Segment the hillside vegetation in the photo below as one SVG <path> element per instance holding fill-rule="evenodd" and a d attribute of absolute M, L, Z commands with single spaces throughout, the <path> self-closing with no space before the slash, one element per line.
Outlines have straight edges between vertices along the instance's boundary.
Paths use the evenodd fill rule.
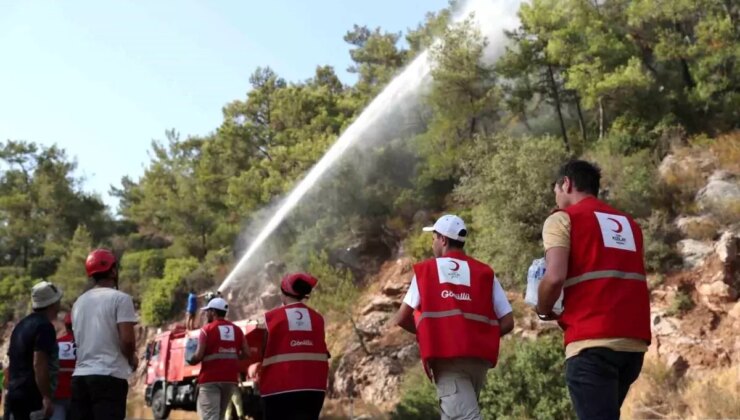
<path fill-rule="evenodd" d="M 162 325 L 182 310 L 188 288 L 203 290 L 219 283 L 250 238 L 239 236 L 245 225 L 292 188 L 388 81 L 437 37 L 444 41 L 431 47 L 432 81 L 418 110 L 379 148 L 363 151 L 336 169 L 322 190 L 332 206 L 307 201 L 277 230 L 273 243 L 287 269 L 310 269 L 321 278 L 319 305 L 338 323 L 348 323 L 353 301 L 382 261 L 402 252 L 417 259 L 429 254 L 429 239 L 417 229 L 443 211 L 464 216 L 471 230 L 470 254 L 494 265 L 506 288 L 520 290 L 527 264 L 541 254 L 540 225 L 554 204 L 551 188 L 555 168 L 570 157 L 584 157 L 600 163 L 604 174 L 603 198 L 638 218 L 645 232 L 649 270 L 664 274 L 679 265 L 675 244 L 684 235 L 671 224 L 677 215 L 711 214 L 713 222 L 695 227 L 692 237 L 717 238 L 721 227 L 740 219 L 740 201 L 730 201 L 698 209 L 693 197 L 707 179 L 692 167 L 679 168 L 674 175 L 658 177 L 659 164 L 668 153 L 709 153 L 716 157 L 716 169 L 740 176 L 740 44 L 738 4 L 722 0 L 534 0 L 520 7 L 521 27 L 507 35 L 510 42 L 503 57 L 491 65 L 482 61 L 486 41 L 469 21 L 448 25 L 454 6 L 429 13 L 420 25 L 401 34 L 356 25 L 345 34 L 356 82 L 344 85 L 331 67 L 319 65 L 307 81 L 286 81 L 268 67 L 254 69 L 246 95 L 224 105 L 222 123 L 206 136 L 182 136 L 173 128 L 151 146 L 151 158 L 141 179 L 124 178 L 111 191 L 121 200 L 119 209 L 107 209 L 99 197 L 82 191 L 75 164 L 60 147 L 43 147 L 30 140 L 11 139 L 0 145 L 0 317 L 7 322 L 28 310 L 28 289 L 36 279 L 49 278 L 63 286 L 67 305 L 85 289 L 84 257 L 92 246 L 108 246 L 122 256 L 121 288 L 133 295 L 146 325 Z M 529 373 L 549 352 L 523 346 L 506 357 L 524 360 L 495 374 L 508 381 Z M 564 395 L 552 395 L 553 404 L 540 409 L 534 395 L 523 395 L 511 401 L 532 401 L 516 410 L 515 417 L 566 417 L 569 408 L 560 409 Z M 485 409 L 500 418 L 498 402 Z"/>

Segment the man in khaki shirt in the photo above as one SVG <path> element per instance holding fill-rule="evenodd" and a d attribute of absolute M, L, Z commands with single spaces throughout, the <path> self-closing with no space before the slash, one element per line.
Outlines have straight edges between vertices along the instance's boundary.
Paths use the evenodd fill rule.
<path fill-rule="evenodd" d="M 630 386 L 639 375 L 648 343 L 642 340 L 628 337 L 611 337 L 607 338 L 574 340 L 566 345 L 566 380 L 573 403 L 579 418 L 619 418 L 620 408 Z M 571 245 L 571 218 L 565 211 L 556 211 L 548 217 L 543 226 L 543 240 L 546 256 L 546 272 L 540 284 L 536 311 L 542 320 L 554 320 L 559 317 L 551 311 L 562 290 L 568 273 Z M 563 209 L 576 204 L 585 199 L 595 199 L 598 194 L 600 179 L 600 169 L 585 161 L 572 161 L 562 167 L 554 187 L 558 208 Z M 578 302 L 568 301 L 565 310 L 571 305 L 578 305 Z"/>

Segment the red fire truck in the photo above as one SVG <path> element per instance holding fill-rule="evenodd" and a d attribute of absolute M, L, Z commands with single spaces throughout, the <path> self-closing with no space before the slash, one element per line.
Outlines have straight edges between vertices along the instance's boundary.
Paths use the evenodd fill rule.
<path fill-rule="evenodd" d="M 158 334 L 152 342 L 148 343 L 146 351 L 147 369 L 145 399 L 147 405 L 151 407 L 155 419 L 167 419 L 172 409 L 195 411 L 197 398 L 197 379 L 200 369 L 200 364 L 191 366 L 185 360 L 195 351 L 199 330 L 187 330 L 181 325 L 177 325 L 168 331 Z M 250 365 L 260 362 L 265 330 L 254 321 L 244 320 L 234 323 L 244 331 L 250 350 L 250 357 L 241 362 L 239 387 L 244 414 L 257 419 L 261 418 L 261 410 L 258 378 L 250 376 L 248 370 Z M 233 406 L 232 412 L 236 411 Z"/>

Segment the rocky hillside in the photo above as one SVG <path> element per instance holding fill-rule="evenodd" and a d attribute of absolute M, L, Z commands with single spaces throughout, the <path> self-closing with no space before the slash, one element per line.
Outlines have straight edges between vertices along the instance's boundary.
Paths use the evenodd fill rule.
<path fill-rule="evenodd" d="M 740 172 L 733 166 L 721 168 L 714 154 L 679 151 L 665 158 L 660 169 L 661 183 L 689 183 L 686 178 L 691 177 L 695 185 L 688 213 L 667 222 L 681 240 L 665 244 L 676 257 L 674 269 L 664 273 L 654 273 L 649 276 L 652 306 L 651 314 L 654 338 L 649 350 L 647 362 L 651 367 L 657 364 L 672 382 L 688 390 L 688 383 L 704 380 L 721 371 L 735 371 L 734 388 L 740 391 L 740 309 Z M 370 280 L 370 286 L 357 306 L 355 334 L 344 330 L 343 339 L 333 344 L 334 359 L 331 386 L 331 397 L 340 401 L 337 411 L 346 413 L 349 396 L 359 400 L 368 413 L 388 412 L 399 400 L 402 377 L 409 369 L 419 364 L 419 354 L 413 337 L 397 328 L 387 329 L 385 324 L 399 306 L 412 276 L 410 258 L 400 257 L 384 264 L 378 274 Z M 688 407 L 668 409 L 655 400 L 654 390 L 638 384 L 625 406 L 637 417 L 652 417 L 672 414 L 683 416 L 697 415 Z M 514 336 L 533 339 L 548 329 L 557 329 L 555 323 L 542 323 L 523 302 L 523 285 L 520 290 L 507 290 L 517 316 Z M 646 369 L 645 382 L 653 380 L 650 369 Z M 740 401 L 731 407 L 740 408 Z"/>
<path fill-rule="evenodd" d="M 688 384 L 711 379 L 720 371 L 737 371 L 734 387 L 740 386 L 740 341 L 737 334 L 740 324 L 740 221 L 730 216 L 740 201 L 740 172 L 720 168 L 712 154 L 677 152 L 666 158 L 660 168 L 661 182 L 688 184 L 687 177 L 693 178 L 693 193 L 686 213 L 666 222 L 673 231 L 675 243 L 665 243 L 676 263 L 673 270 L 649 275 L 654 339 L 649 350 L 645 372 L 624 406 L 633 417 L 655 417 L 661 415 L 692 416 L 691 401 L 681 402 L 680 389 L 692 389 Z M 412 258 L 400 255 L 383 263 L 376 274 L 366 280 L 367 287 L 354 306 L 352 322 L 330 322 L 327 334 L 332 355 L 329 398 L 325 412 L 329 418 L 348 418 L 349 413 L 367 418 L 385 418 L 402 397 L 402 384 L 407 373 L 419 367 L 419 354 L 414 337 L 397 328 L 388 328 L 386 323 L 400 305 L 412 277 Z M 278 304 L 277 277 L 268 266 L 258 282 L 230 299 L 247 303 L 238 308 L 238 317 L 252 317 Z M 507 290 L 516 314 L 516 326 L 512 334 L 513 338 L 535 339 L 546 331 L 559 329 L 554 323 L 541 322 L 523 302 L 523 287 Z M 141 328 L 142 337 L 151 336 L 155 330 Z M 674 393 L 676 398 L 668 404 L 663 400 Z M 143 392 L 142 383 L 136 381 L 137 392 Z M 671 389 L 663 389 L 666 384 L 673 384 Z"/>
<path fill-rule="evenodd" d="M 654 339 L 650 347 L 645 371 L 624 405 L 631 417 L 700 417 L 713 413 L 721 417 L 724 410 L 740 409 L 736 392 L 713 412 L 687 393 L 700 389 L 691 384 L 708 384 L 716 394 L 726 387 L 730 394 L 740 386 L 740 301 L 740 173 L 736 165 L 720 164 L 715 155 L 695 150 L 679 150 L 664 159 L 660 169 L 661 183 L 680 187 L 680 194 L 690 195 L 685 211 L 680 216 L 663 221 L 674 234 L 673 241 L 663 244 L 675 261 L 674 269 L 649 275 Z M 385 261 L 377 272 L 366 281 L 367 287 L 353 307 L 351 322 L 330 322 L 328 334 L 332 355 L 329 399 L 325 411 L 330 418 L 347 418 L 350 412 L 370 418 L 384 418 L 399 401 L 405 374 L 419 366 L 419 353 L 413 336 L 397 328 L 387 328 L 386 323 L 401 303 L 412 276 L 413 259 L 399 254 L 395 259 Z M 238 308 L 234 315 L 240 318 L 253 317 L 277 304 L 276 276 L 264 274 L 262 279 L 230 299 L 248 303 Z M 540 322 L 522 300 L 524 286 L 508 290 L 517 318 L 513 337 L 533 339 L 547 330 L 557 329 L 556 324 Z M 143 395 L 144 365 L 132 379 L 132 410 L 145 416 L 148 412 L 137 397 Z M 139 332 L 140 354 L 144 354 L 144 345 L 157 329 L 140 327 Z M 3 328 L 0 351 L 5 352 L 12 327 L 11 322 Z M 726 378 L 718 382 L 713 378 Z"/>

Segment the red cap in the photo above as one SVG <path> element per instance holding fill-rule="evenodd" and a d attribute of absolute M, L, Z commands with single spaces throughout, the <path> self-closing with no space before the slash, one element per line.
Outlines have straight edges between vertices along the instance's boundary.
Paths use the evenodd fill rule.
<path fill-rule="evenodd" d="M 312 289 L 315 287 L 318 282 L 316 278 L 306 273 L 292 273 L 294 274 L 289 274 L 284 277 L 281 282 L 281 289 L 288 294 L 296 296 L 300 296 L 300 293 L 296 292 L 293 287 L 294 283 L 298 280 L 302 280 L 309 284 Z"/>
<path fill-rule="evenodd" d="M 72 323 L 72 321 L 71 312 L 67 312 L 67 313 L 64 318 L 63 321 L 65 325 L 71 325 Z"/>
<path fill-rule="evenodd" d="M 88 277 L 92 277 L 94 274 L 107 272 L 116 265 L 117 260 L 114 254 L 110 250 L 101 248 L 93 251 L 87 257 L 85 265 Z"/>

